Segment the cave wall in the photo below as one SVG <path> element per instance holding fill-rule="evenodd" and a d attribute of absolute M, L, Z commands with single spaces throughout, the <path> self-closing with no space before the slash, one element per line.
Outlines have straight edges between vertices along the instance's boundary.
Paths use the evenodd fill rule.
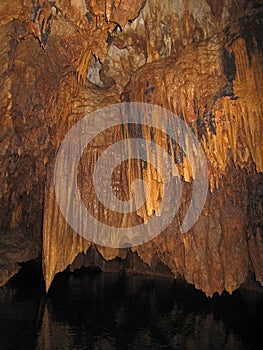
<path fill-rule="evenodd" d="M 1 118 L 0 141 L 1 183 L 0 210 L 1 274 L 0 283 L 4 284 L 19 268 L 18 263 L 36 258 L 41 254 L 47 291 L 55 275 L 71 264 L 72 269 L 81 265 L 80 257 L 92 248 L 106 261 L 117 258 L 123 261 L 129 257 L 128 271 L 141 271 L 142 263 L 146 272 L 158 273 L 162 264 L 173 277 L 182 277 L 210 296 L 215 292 L 232 292 L 242 284 L 250 273 L 254 274 L 257 281 L 263 285 L 262 188 L 263 152 L 262 123 L 262 1 L 167 0 L 129 1 L 65 1 L 16 1 L 11 2 L 3 1 L 0 6 Z M 65 135 L 75 123 L 94 110 L 122 101 L 146 102 L 164 107 L 181 117 L 194 131 L 206 154 L 209 171 L 209 192 L 204 209 L 198 221 L 188 233 L 182 234 L 179 229 L 179 223 L 185 215 L 191 198 L 194 170 L 176 147 L 172 148 L 170 139 L 163 142 L 163 135 L 155 131 L 154 140 L 173 154 L 184 183 L 183 198 L 177 217 L 162 234 L 146 244 L 128 249 L 97 247 L 74 232 L 66 222 L 57 204 L 54 189 L 54 168 L 56 153 Z M 152 216 L 162 198 L 162 180 L 153 168 L 142 169 L 133 160 L 122 166 L 113 180 L 125 200 L 129 194 L 129 185 L 139 176 L 147 182 L 151 195 L 143 207 L 127 219 L 108 212 L 97 202 L 91 184 L 85 184 L 83 179 L 90 175 L 101 152 L 112 142 L 131 134 L 131 130 L 119 128 L 98 137 L 86 151 L 81 161 L 83 172 L 79 179 L 85 203 L 97 217 L 119 227 L 132 223 L 140 223 Z M 144 139 L 151 139 L 148 128 L 142 128 Z"/>

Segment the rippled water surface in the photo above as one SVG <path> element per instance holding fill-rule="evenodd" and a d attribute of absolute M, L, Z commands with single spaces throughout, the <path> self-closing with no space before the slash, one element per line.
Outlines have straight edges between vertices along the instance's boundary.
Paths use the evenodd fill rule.
<path fill-rule="evenodd" d="M 24 286 L 12 284 L 0 290 L 0 349 L 104 349 L 219 349 L 260 349 L 257 345 L 257 340 L 261 341 L 263 317 L 262 296 L 255 294 L 246 295 L 240 292 L 231 297 L 227 295 L 210 299 L 205 298 L 202 293 L 196 292 L 193 288 L 168 279 L 116 274 L 100 274 L 64 275 L 56 280 L 48 296 L 44 296 L 43 289 L 37 282 Z"/>

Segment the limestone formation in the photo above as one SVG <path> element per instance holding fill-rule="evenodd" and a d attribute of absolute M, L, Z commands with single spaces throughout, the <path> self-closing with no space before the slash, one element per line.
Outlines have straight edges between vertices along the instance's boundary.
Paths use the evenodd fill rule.
<path fill-rule="evenodd" d="M 262 0 L 228 0 L 221 1 L 207 0 L 84 0 L 16 0 L 12 1 L 2 0 L 0 6 L 0 96 L 1 102 L 0 127 L 0 286 L 19 270 L 18 263 L 34 259 L 42 254 L 43 270 L 47 291 L 57 272 L 63 271 L 70 265 L 72 270 L 83 265 L 94 264 L 105 270 L 104 262 L 116 259 L 114 263 L 129 271 L 158 274 L 182 278 L 210 296 L 225 291 L 231 293 L 246 281 L 247 275 L 254 274 L 256 280 L 263 286 L 263 226 L 262 197 L 263 193 L 262 42 Z M 128 101 L 150 103 L 167 109 L 183 120 L 195 134 L 205 153 L 209 172 L 209 191 L 204 209 L 195 225 L 185 234 L 178 229 L 190 204 L 196 164 L 185 157 L 181 148 L 162 132 L 145 126 L 139 130 L 128 124 L 99 134 L 84 151 L 78 170 L 78 183 L 85 205 L 98 220 L 115 227 L 123 228 L 145 222 L 157 212 L 163 198 L 163 179 L 154 167 L 133 159 L 121 164 L 114 173 L 112 184 L 119 199 L 128 201 L 132 192 L 131 183 L 140 177 L 147 183 L 149 195 L 144 205 L 132 214 L 117 214 L 103 207 L 97 198 L 90 178 L 99 157 L 106 148 L 116 141 L 142 136 L 146 140 L 153 141 L 174 158 L 182 183 L 182 200 L 178 214 L 164 232 L 146 244 L 129 248 L 109 248 L 93 244 L 75 232 L 67 223 L 58 206 L 54 185 L 54 167 L 59 146 L 70 129 L 86 115 L 102 107 Z M 66 201 L 72 200 L 70 190 Z"/>

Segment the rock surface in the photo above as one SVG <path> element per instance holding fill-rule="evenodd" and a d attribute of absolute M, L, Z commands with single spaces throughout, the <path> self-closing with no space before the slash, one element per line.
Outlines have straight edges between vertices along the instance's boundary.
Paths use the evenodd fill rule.
<path fill-rule="evenodd" d="M 4 284 L 19 268 L 17 263 L 36 258 L 42 245 L 43 272 L 48 290 L 56 273 L 65 270 L 70 264 L 72 269 L 94 263 L 103 269 L 103 260 L 121 260 L 121 266 L 133 272 L 156 273 L 183 278 L 211 296 L 216 292 L 221 293 L 225 290 L 231 293 L 241 285 L 251 272 L 263 286 L 263 221 L 262 202 L 263 189 L 262 46 L 262 1 L 165 0 L 111 1 L 26 0 L 4 1 L 0 5 L 0 76 L 1 118 L 0 141 L 0 209 L 1 257 L 0 285 Z M 54 168 L 57 151 L 67 132 L 86 115 L 98 109 L 121 101 L 144 102 L 161 106 L 181 117 L 195 133 L 205 152 L 209 173 L 209 192 L 202 215 L 190 231 L 183 235 L 178 229 L 191 200 L 195 168 L 182 154 L 181 150 L 160 132 L 144 127 L 140 131 L 145 140 L 153 140 L 174 157 L 183 185 L 183 199 L 177 216 L 163 233 L 144 245 L 125 249 L 95 246 L 73 231 L 66 222 L 57 204 L 54 187 Z M 152 166 L 142 167 L 140 161 L 130 160 L 118 168 L 112 180 L 120 199 L 129 200 L 132 181 L 140 177 L 147 183 L 150 195 L 145 204 L 131 215 L 118 215 L 104 208 L 96 198 L 92 184 L 84 180 L 91 175 L 98 157 L 110 144 L 127 137 L 138 136 L 138 131 L 127 126 L 102 133 L 85 151 L 80 162 L 78 181 L 84 203 L 97 219 L 119 228 L 148 221 L 159 208 L 163 194 L 163 180 Z M 85 257 L 87 250 L 95 250 L 96 254 Z M 71 199 L 70 190 L 67 200 Z"/>

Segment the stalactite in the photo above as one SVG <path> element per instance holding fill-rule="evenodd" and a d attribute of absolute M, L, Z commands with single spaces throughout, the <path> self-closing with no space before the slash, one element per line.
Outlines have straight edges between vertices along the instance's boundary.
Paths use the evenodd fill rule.
<path fill-rule="evenodd" d="M 211 296 L 216 292 L 221 293 L 225 290 L 231 293 L 245 281 L 249 273 L 254 273 L 257 280 L 262 284 L 262 209 L 260 205 L 263 164 L 262 117 L 262 54 L 258 29 L 260 7 L 258 2 L 217 2 L 210 0 L 173 0 L 107 1 L 26 0 L 0 3 L 0 58 L 1 96 L 0 162 L 1 166 L 0 215 L 1 243 L 5 248 L 0 261 L 1 269 L 0 284 L 4 283 L 20 268 L 16 263 L 39 257 L 41 242 L 44 275 L 47 291 L 56 273 L 71 267 L 87 266 L 94 258 L 103 270 L 104 260 L 112 260 L 119 258 L 127 270 L 158 274 L 159 263 L 175 278 L 179 276 Z M 144 125 L 139 128 L 131 123 L 100 134 L 84 151 L 78 169 L 78 182 L 83 201 L 94 217 L 107 224 L 120 228 L 125 228 L 145 222 L 155 215 L 162 216 L 161 205 L 164 195 L 165 179 L 151 163 L 151 159 L 167 167 L 171 167 L 156 151 L 158 145 L 174 159 L 176 166 L 172 166 L 172 176 L 182 179 L 182 202 L 176 217 L 163 233 L 141 246 L 129 247 L 129 239 L 124 235 L 121 239 L 125 249 L 96 246 L 79 235 L 66 223 L 57 203 L 54 186 L 54 169 L 56 156 L 61 142 L 72 127 L 86 115 L 100 108 L 120 101 L 141 102 L 162 106 L 183 120 L 195 134 L 205 153 L 209 172 L 209 191 L 204 209 L 199 219 L 189 232 L 181 234 L 180 227 L 189 207 L 197 168 L 196 154 L 191 152 L 186 156 L 181 145 L 161 131 Z M 146 202 L 130 215 L 115 213 L 101 204 L 89 179 L 102 152 L 114 142 L 134 137 L 155 142 L 154 155 L 146 154 L 148 160 L 129 159 L 115 169 L 112 184 L 116 196 L 123 201 L 132 197 L 132 184 L 135 179 L 143 179 L 149 188 Z M 96 58 L 99 62 L 96 81 L 98 85 L 90 83 L 87 78 L 91 64 Z M 174 132 L 188 148 L 191 140 L 184 136 L 181 127 L 174 126 Z M 69 186 L 66 200 L 70 203 L 71 195 Z M 133 151 L 131 143 L 127 145 L 129 155 Z M 12 252 L 13 258 L 7 259 L 8 251 Z"/>

